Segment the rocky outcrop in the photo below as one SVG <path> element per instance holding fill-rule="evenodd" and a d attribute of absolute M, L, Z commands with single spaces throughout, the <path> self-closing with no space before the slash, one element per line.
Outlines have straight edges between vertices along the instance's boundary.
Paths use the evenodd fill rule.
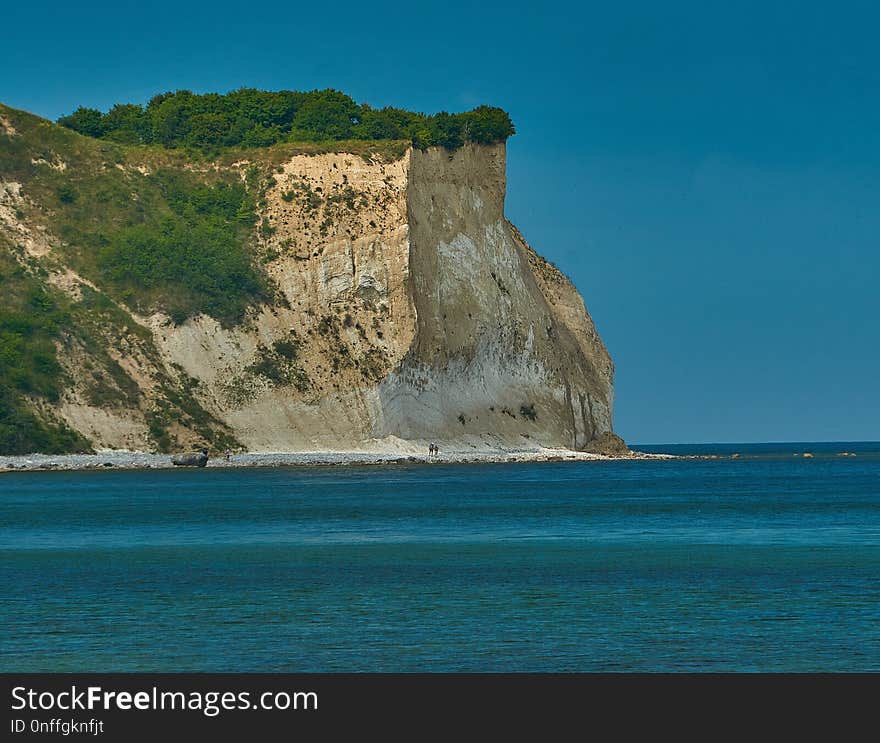
<path fill-rule="evenodd" d="M 588 443 L 582 450 L 588 453 L 610 456 L 625 456 L 632 455 L 633 453 L 622 438 L 612 432 L 605 432 L 600 435 Z"/>

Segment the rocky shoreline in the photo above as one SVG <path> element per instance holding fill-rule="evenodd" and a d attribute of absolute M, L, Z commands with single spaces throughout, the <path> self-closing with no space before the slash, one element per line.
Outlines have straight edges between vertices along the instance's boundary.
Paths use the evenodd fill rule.
<path fill-rule="evenodd" d="M 431 456 L 404 451 L 369 452 L 365 451 L 326 451 L 259 453 L 235 453 L 228 462 L 222 455 L 211 457 L 206 465 L 211 468 L 362 465 L 495 463 L 629 460 L 638 459 L 677 459 L 675 455 L 653 454 L 631 451 L 624 454 L 607 455 L 562 449 L 541 449 L 537 450 L 518 450 L 450 451 Z M 173 469 L 172 455 L 118 450 L 109 450 L 91 454 L 85 454 L 0 456 L 0 472 L 141 469 Z"/>

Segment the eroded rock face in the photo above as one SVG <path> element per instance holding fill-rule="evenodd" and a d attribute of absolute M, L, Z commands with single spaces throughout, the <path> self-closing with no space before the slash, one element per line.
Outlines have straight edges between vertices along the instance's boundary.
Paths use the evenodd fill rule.
<path fill-rule="evenodd" d="M 415 313 L 409 286 L 409 249 L 406 198 L 410 156 L 391 163 L 369 162 L 354 154 L 295 155 L 272 176 L 276 184 L 268 190 L 262 216 L 271 226 L 273 233 L 262 239 L 261 252 L 269 259 L 266 268 L 282 296 L 270 306 L 259 307 L 245 324 L 227 331 L 210 318 L 199 318 L 170 329 L 159 316 L 154 322 L 159 344 L 171 364 L 180 364 L 190 376 L 203 381 L 208 392 L 205 403 L 229 425 L 242 445 L 255 452 L 321 449 L 354 449 L 377 445 L 373 422 L 382 414 L 376 385 L 402 360 L 415 335 Z"/>
<path fill-rule="evenodd" d="M 290 306 L 264 308 L 251 330 L 222 331 L 215 323 L 209 336 L 186 337 L 207 321 L 188 322 L 163 343 L 173 361 L 212 384 L 218 413 L 249 449 L 274 450 L 381 446 L 384 440 L 438 441 L 447 446 L 563 446 L 579 448 L 612 428 L 612 363 L 576 290 L 559 271 L 535 254 L 504 216 L 505 147 L 467 145 L 453 154 L 443 150 L 414 151 L 392 164 L 368 163 L 352 155 L 297 156 L 285 164 L 269 194 L 267 212 L 275 231 L 267 245 L 278 257 L 268 266 Z M 303 375 L 301 385 L 272 384 L 248 374 L 260 349 L 290 336 L 298 340 L 297 364 Z M 252 386 L 236 399 L 228 388 Z"/>

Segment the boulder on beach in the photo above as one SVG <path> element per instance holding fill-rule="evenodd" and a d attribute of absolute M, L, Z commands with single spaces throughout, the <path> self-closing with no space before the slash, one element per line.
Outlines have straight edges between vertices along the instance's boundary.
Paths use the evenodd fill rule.
<path fill-rule="evenodd" d="M 205 467 L 208 460 L 208 453 L 206 449 L 204 449 L 199 452 L 183 454 L 179 454 L 172 457 L 172 464 L 176 466 L 184 466 Z"/>

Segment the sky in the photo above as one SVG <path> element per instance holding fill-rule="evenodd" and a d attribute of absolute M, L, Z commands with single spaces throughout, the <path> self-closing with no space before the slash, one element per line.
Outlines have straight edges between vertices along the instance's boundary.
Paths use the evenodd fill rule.
<path fill-rule="evenodd" d="M 518 130 L 508 145 L 508 215 L 537 250 L 558 265 L 578 287 L 616 364 L 615 428 L 629 443 L 880 440 L 880 44 L 876 43 L 880 6 L 870 2 L 602 2 L 357 3 L 235 2 L 29 2 L 3 7 L 0 101 L 54 119 L 81 105 L 106 109 L 116 102 L 144 102 L 159 91 L 223 92 L 241 87 L 305 90 L 334 87 L 374 106 L 391 105 L 430 112 L 465 110 L 484 103 L 508 109 Z"/>

